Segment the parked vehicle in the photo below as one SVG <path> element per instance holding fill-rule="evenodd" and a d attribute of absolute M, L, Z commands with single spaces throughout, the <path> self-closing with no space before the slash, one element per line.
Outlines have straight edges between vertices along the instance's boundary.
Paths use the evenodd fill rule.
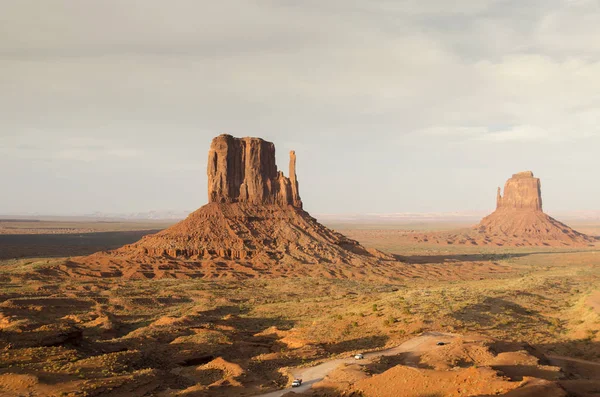
<path fill-rule="evenodd" d="M 294 381 L 292 383 L 292 387 L 300 387 L 302 383 L 302 379 L 294 379 Z"/>
<path fill-rule="evenodd" d="M 357 354 L 353 357 L 357 360 L 361 360 L 364 359 L 364 355 L 359 353 L 360 354 Z"/>

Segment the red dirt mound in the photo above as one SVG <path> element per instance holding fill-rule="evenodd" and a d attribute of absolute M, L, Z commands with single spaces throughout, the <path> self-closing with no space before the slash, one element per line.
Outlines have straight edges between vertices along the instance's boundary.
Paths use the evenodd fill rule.
<path fill-rule="evenodd" d="M 447 397 L 464 396 L 497 395 L 515 388 L 517 385 L 504 378 L 500 377 L 494 370 L 487 368 L 477 368 L 473 367 L 451 371 L 440 371 L 421 369 L 403 366 L 397 366 L 382 374 L 356 383 L 353 388 L 366 396 L 391 397 L 449 396 Z"/>

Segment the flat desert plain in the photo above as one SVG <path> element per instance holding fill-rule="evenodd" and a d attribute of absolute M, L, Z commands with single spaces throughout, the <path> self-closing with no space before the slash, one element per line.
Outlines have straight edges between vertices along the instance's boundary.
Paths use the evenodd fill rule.
<path fill-rule="evenodd" d="M 118 247 L 163 228 L 169 223 L 66 221 L 8 221 L 1 222 L 0 247 L 0 390 L 2 396 L 218 396 L 284 395 L 294 378 L 322 365 L 332 367 L 317 374 L 298 391 L 307 395 L 356 396 L 592 396 L 600 390 L 600 244 L 583 247 L 503 247 L 416 243 L 413 235 L 457 228 L 457 224 L 395 225 L 336 224 L 330 225 L 363 245 L 395 256 L 403 265 L 385 282 L 273 274 L 240 280 L 224 279 L 169 279 L 73 278 L 56 271 L 67 258 Z M 600 223 L 571 224 L 588 235 L 600 236 Z M 365 360 L 352 360 L 356 353 L 365 354 Z"/>

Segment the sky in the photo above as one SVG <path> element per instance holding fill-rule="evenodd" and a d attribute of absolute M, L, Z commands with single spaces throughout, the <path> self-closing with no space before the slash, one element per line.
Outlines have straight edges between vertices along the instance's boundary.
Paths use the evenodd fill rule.
<path fill-rule="evenodd" d="M 307 210 L 318 214 L 475 211 L 494 209 L 497 188 L 514 173 L 530 169 L 541 179 L 545 208 L 553 211 L 600 210 L 600 2 L 593 0 L 221 0 L 0 0 L 0 214 L 82 215 L 95 212 L 124 213 L 158 210 L 193 210 L 206 203 L 206 161 L 211 138 L 222 133 L 263 137 L 276 144 L 279 167 L 287 172 L 287 152 L 297 151 L 300 192 Z"/>

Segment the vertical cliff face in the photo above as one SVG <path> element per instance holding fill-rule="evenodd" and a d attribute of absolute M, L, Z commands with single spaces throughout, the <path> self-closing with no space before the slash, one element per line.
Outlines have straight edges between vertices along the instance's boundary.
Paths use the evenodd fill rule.
<path fill-rule="evenodd" d="M 207 170 L 208 176 L 208 202 L 227 203 L 241 202 L 258 205 L 268 204 L 291 205 L 298 208 L 302 208 L 302 204 L 298 190 L 298 184 L 295 169 L 296 159 L 294 151 L 290 153 L 290 178 L 285 177 L 283 173 L 278 171 L 275 159 L 275 148 L 273 143 L 265 141 L 259 138 L 235 138 L 229 135 L 221 135 L 213 139 L 209 153 Z"/>
<path fill-rule="evenodd" d="M 539 179 L 534 177 L 532 171 L 527 171 L 515 174 L 506 182 L 504 190 L 504 196 L 502 196 L 499 187 L 497 198 L 497 209 L 542 211 L 541 184 Z"/>

